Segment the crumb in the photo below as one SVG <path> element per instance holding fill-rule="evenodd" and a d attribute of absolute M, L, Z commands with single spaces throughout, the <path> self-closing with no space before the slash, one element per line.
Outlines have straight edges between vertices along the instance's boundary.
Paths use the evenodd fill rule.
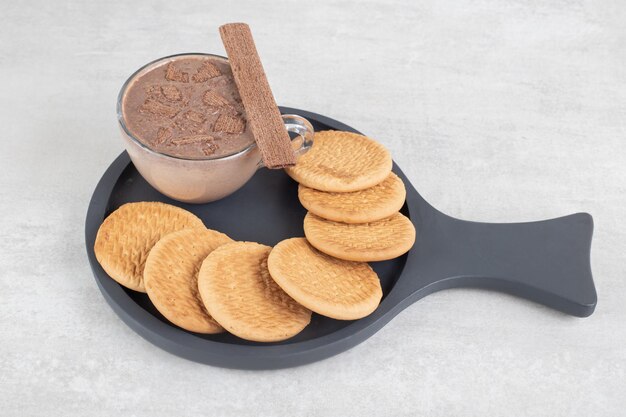
<path fill-rule="evenodd" d="M 204 115 L 198 112 L 191 110 L 190 110 L 183 114 L 185 118 L 195 123 L 204 123 L 206 119 Z"/>
<path fill-rule="evenodd" d="M 176 81 L 184 83 L 189 83 L 189 78 L 188 73 L 184 72 L 179 69 L 175 67 L 173 63 L 170 63 L 167 67 L 165 77 L 166 80 L 171 81 Z"/>
<path fill-rule="evenodd" d="M 175 123 L 176 127 L 182 132 L 199 133 L 203 132 L 206 118 L 203 114 L 192 110 L 189 110 L 182 114 L 182 117 L 178 117 Z"/>
<path fill-rule="evenodd" d="M 158 131 L 157 132 L 155 143 L 158 144 L 162 144 L 172 136 L 172 129 L 163 127 L 159 127 Z"/>
<path fill-rule="evenodd" d="M 154 115 L 160 116 L 164 116 L 170 118 L 174 118 L 178 112 L 177 109 L 164 104 L 152 98 L 147 98 L 144 103 L 138 110 L 142 113 L 148 113 Z"/>
<path fill-rule="evenodd" d="M 211 90 L 207 90 L 204 94 L 202 99 L 204 104 L 208 106 L 217 107 L 221 107 L 228 106 L 229 104 L 228 100 L 219 94 Z"/>
<path fill-rule="evenodd" d="M 187 145 L 192 144 L 208 144 L 214 142 L 214 138 L 209 135 L 192 135 L 190 136 L 185 136 L 171 140 L 171 144 L 177 146 Z"/>
<path fill-rule="evenodd" d="M 160 90 L 164 97 L 169 101 L 181 101 L 182 99 L 182 94 L 180 90 L 176 87 L 172 85 L 164 85 L 160 87 Z"/>
<path fill-rule="evenodd" d="M 218 145 L 213 142 L 208 142 L 210 143 L 206 143 L 202 148 L 202 152 L 203 152 L 205 156 L 209 156 L 215 153 L 219 147 Z"/>
<path fill-rule="evenodd" d="M 215 122 L 213 127 L 213 131 L 231 133 L 238 134 L 245 132 L 246 120 L 239 116 L 233 116 L 225 114 L 220 114 Z"/>
<path fill-rule="evenodd" d="M 195 74 L 192 76 L 192 80 L 196 83 L 200 83 L 205 82 L 213 78 L 223 75 L 222 74 L 218 67 L 210 62 L 206 61 L 202 63 L 202 64 Z"/>

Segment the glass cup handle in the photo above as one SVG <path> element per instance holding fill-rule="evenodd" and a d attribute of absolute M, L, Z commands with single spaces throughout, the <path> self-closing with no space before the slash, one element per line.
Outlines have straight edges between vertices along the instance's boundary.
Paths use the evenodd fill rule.
<path fill-rule="evenodd" d="M 288 132 L 295 133 L 298 135 L 296 138 L 292 139 L 292 147 L 297 157 L 307 152 L 313 144 L 314 133 L 314 129 L 308 120 L 300 116 L 291 114 L 283 115 L 282 116 L 283 121 Z M 258 168 L 264 167 L 263 161 L 260 161 L 257 167 Z"/>
<path fill-rule="evenodd" d="M 300 116 L 291 114 L 283 115 L 282 116 L 283 121 L 288 132 L 296 133 L 298 136 L 292 140 L 292 146 L 296 155 L 299 156 L 307 152 L 313 144 L 314 129 L 308 120 Z"/>

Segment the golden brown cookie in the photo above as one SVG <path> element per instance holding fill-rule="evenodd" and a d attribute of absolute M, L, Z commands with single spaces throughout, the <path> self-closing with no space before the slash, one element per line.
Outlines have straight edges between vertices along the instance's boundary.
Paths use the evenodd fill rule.
<path fill-rule="evenodd" d="M 94 249 L 97 260 L 110 277 L 122 285 L 136 291 L 145 292 L 143 280 L 143 273 L 145 262 L 149 252 L 157 241 L 167 234 L 176 231 L 189 228 L 204 228 L 203 222 L 193 214 L 183 209 L 167 204 L 156 202 L 125 203 L 106 218 L 99 228 L 96 238 Z"/>
<path fill-rule="evenodd" d="M 361 224 L 350 224 L 336 222 L 324 219 L 309 212 L 304 218 L 304 232 L 311 245 L 325 253 L 338 258 L 347 260 L 368 262 L 373 261 L 380 261 L 395 258 L 405 253 L 413 246 L 415 239 L 415 229 L 411 221 L 406 217 L 399 213 L 378 221 Z"/>
<path fill-rule="evenodd" d="M 223 328 L 209 315 L 198 292 L 197 275 L 200 267 L 205 258 L 214 250 L 224 244 L 234 242 L 227 235 L 213 230 L 196 228 L 198 229 L 186 229 L 168 234 L 156 243 L 150 252 L 146 261 L 143 277 L 145 288 L 150 299 L 157 309 L 171 322 L 182 328 L 193 332 L 206 334 L 222 332 Z"/>
<path fill-rule="evenodd" d="M 299 183 L 310 188 L 330 192 L 351 192 L 366 189 L 382 182 L 390 174 L 392 167 L 392 159 L 388 150 L 382 145 L 369 137 L 349 132 L 328 130 L 315 133 L 314 142 L 310 150 L 299 158 L 295 166 L 286 168 L 286 172 Z"/>
<path fill-rule="evenodd" d="M 392 172 L 383 182 L 365 190 L 346 193 L 334 193 L 321 191 L 300 185 L 298 193 L 301 204 L 309 211 L 325 219 L 347 223 L 365 223 L 383 219 L 392 215 L 400 210 L 404 203 L 406 196 L 406 191 L 402 180 Z"/>
<path fill-rule="evenodd" d="M 208 311 L 214 319 L 228 331 L 241 338 L 254 341 L 267 342 L 285 340 L 297 334 L 310 322 L 311 312 L 288 296 L 272 279 L 267 268 L 267 260 L 271 247 L 251 242 L 236 242 L 221 246 L 208 255 L 201 267 L 198 276 L 199 292 Z"/>
<path fill-rule="evenodd" d="M 295 300 L 304 306 L 319 314 L 336 319 L 345 320 L 355 320 L 366 316 L 373 312 L 379 304 L 382 297 L 382 289 L 377 275 L 367 263 L 341 260 L 325 254 L 312 247 L 305 238 L 291 238 L 278 243 L 272 250 L 268 259 L 268 268 L 273 279 L 281 288 Z"/>

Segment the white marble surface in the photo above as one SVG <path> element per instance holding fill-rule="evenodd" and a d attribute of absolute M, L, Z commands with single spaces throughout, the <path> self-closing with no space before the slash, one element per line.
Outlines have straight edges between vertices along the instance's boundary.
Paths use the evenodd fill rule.
<path fill-rule="evenodd" d="M 173 416 L 375 415 L 482 416 L 623 416 L 626 409 L 626 224 L 626 69 L 626 3 L 619 1 L 370 1 L 262 2 L 252 1 L 43 1 L 3 2 L 0 30 L 0 408 L 2 416 Z M 316 111 L 341 120 L 383 141 L 419 191 L 435 206 L 457 217 L 483 221 L 522 221 L 548 218 L 580 211 L 590 212 L 596 221 L 591 261 L 600 302 L 593 317 L 576 319 L 510 296 L 478 290 L 452 290 L 429 296 L 406 310 L 371 339 L 344 354 L 305 367 L 271 372 L 234 371 L 198 365 L 168 354 L 143 340 L 121 322 L 104 301 L 93 281 L 84 250 L 83 223 L 91 192 L 106 167 L 122 150 L 114 113 L 115 96 L 124 79 L 141 64 L 161 56 L 184 51 L 223 52 L 216 27 L 228 21 L 250 22 L 274 92 L 281 104 Z"/>

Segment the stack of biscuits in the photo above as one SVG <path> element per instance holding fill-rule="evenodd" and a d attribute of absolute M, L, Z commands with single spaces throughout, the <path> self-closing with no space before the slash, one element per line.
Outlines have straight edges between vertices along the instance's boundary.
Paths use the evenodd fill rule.
<path fill-rule="evenodd" d="M 97 260 L 110 277 L 131 290 L 145 292 L 159 312 L 172 323 L 191 332 L 209 334 L 227 331 L 244 339 L 262 342 L 280 341 L 293 337 L 309 324 L 312 312 L 339 320 L 354 320 L 367 316 L 375 310 L 382 297 L 382 289 L 377 275 L 367 262 L 393 258 L 409 250 L 415 240 L 415 231 L 411 222 L 398 211 L 404 203 L 405 193 L 403 183 L 391 170 L 391 158 L 385 149 L 371 139 L 346 132 L 319 132 L 315 138 L 315 145 L 287 173 L 300 182 L 299 199 L 309 211 L 304 221 L 306 238 L 289 238 L 272 247 L 252 242 L 235 241 L 223 233 L 205 228 L 201 219 L 181 208 L 157 202 L 127 203 L 111 213 L 100 226 L 94 248 Z"/>
<path fill-rule="evenodd" d="M 399 212 L 405 202 L 406 192 L 403 182 L 392 170 L 391 154 L 379 143 L 368 137 L 349 132 L 337 131 L 323 131 L 316 133 L 314 147 L 297 161 L 296 166 L 287 169 L 287 173 L 300 184 L 298 194 L 301 203 L 309 211 L 304 220 L 304 229 L 307 240 L 318 250 L 340 259 L 365 262 L 386 260 L 398 257 L 408 251 L 415 243 L 415 229 L 411 221 Z"/>

